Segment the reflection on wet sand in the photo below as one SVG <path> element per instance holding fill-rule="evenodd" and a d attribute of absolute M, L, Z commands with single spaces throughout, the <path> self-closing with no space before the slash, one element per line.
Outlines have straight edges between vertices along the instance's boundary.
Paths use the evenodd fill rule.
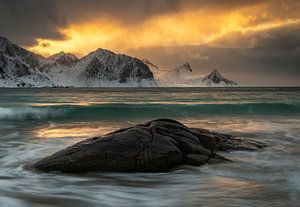
<path fill-rule="evenodd" d="M 36 103 L 28 104 L 29 106 L 34 107 L 43 107 L 47 106 L 45 107 L 50 106 L 48 107 L 53 106 L 88 106 L 92 105 L 92 103 L 86 102 L 80 102 L 76 103 L 70 102 L 62 102 L 58 103 Z"/>
<path fill-rule="evenodd" d="M 112 125 L 106 126 L 102 124 L 95 124 L 91 125 L 83 124 L 71 124 L 53 125 L 54 124 L 50 125 L 43 126 L 35 130 L 34 134 L 36 138 L 85 138 L 103 135 L 118 129 L 117 126 Z"/>
<path fill-rule="evenodd" d="M 234 191 L 239 191 L 243 189 L 246 189 L 253 188 L 253 190 L 261 186 L 261 184 L 259 184 L 252 180 L 247 180 L 243 179 L 243 180 L 226 177 L 216 176 L 211 179 L 211 180 L 214 184 L 215 185 L 219 187 L 217 188 L 221 188 L 229 192 Z"/>
<path fill-rule="evenodd" d="M 285 119 L 285 123 L 281 123 L 281 120 L 275 117 L 272 118 L 275 121 L 269 122 L 265 120 L 264 117 L 258 118 L 254 121 L 249 117 L 217 117 L 215 120 L 213 117 L 209 117 L 209 119 L 199 119 L 201 120 L 193 119 L 189 119 L 182 121 L 187 125 L 191 127 L 195 127 L 204 128 L 216 131 L 236 132 L 240 132 L 244 133 L 245 132 L 250 133 L 276 131 L 281 130 L 284 132 L 289 132 L 295 130 L 299 130 L 300 128 L 292 128 L 293 124 L 298 123 L 300 126 L 300 121 L 296 119 L 291 118 L 289 119 Z"/>

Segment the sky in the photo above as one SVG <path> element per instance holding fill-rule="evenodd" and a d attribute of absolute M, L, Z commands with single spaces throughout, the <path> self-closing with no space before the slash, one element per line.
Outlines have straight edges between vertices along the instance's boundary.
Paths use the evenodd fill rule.
<path fill-rule="evenodd" d="M 165 70 L 172 69 L 188 62 L 197 74 L 206 74 L 217 68 L 224 76 L 234 80 L 241 85 L 250 86 L 300 86 L 300 0 L 294 0 L 169 0 L 0 0 L 0 35 L 33 52 L 46 56 L 62 51 L 71 52 L 81 57 L 99 48 L 109 49 L 117 53 L 123 53 L 140 58 L 146 58 Z"/>

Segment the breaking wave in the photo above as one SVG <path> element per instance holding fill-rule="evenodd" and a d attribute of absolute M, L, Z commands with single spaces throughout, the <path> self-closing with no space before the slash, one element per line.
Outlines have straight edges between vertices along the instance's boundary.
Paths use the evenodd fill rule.
<path fill-rule="evenodd" d="M 195 117 L 205 115 L 274 115 L 300 115 L 300 103 L 247 103 L 225 104 L 127 104 L 105 103 L 107 104 L 102 104 L 86 106 L 69 106 L 71 105 L 57 106 L 29 107 L 0 107 L 0 120 L 17 120 L 34 119 L 47 120 L 51 119 L 88 120 L 103 120 L 148 118 L 167 117 L 173 118 L 188 117 Z"/>
<path fill-rule="evenodd" d="M 54 109 L 46 107 L 34 108 L 36 107 L 0 107 L 0 120 L 23 120 L 30 119 L 46 119 L 51 118 L 60 117 L 64 115 L 64 109 Z"/>

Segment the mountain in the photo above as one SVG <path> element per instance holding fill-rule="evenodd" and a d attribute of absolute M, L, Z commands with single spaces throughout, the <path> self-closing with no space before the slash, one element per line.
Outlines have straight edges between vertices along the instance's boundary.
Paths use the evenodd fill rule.
<path fill-rule="evenodd" d="M 98 49 L 79 59 L 74 54 L 62 52 L 63 51 L 46 58 L 26 50 L 12 43 L 6 38 L 0 37 L 0 87 L 158 87 L 229 87 L 238 86 L 235 82 L 225 78 L 216 70 L 204 77 L 195 74 L 188 62 L 179 67 L 172 70 L 163 70 L 153 63 L 148 59 L 139 60 L 139 59 L 122 54 L 117 54 L 111 51 L 103 49 Z"/>
<path fill-rule="evenodd" d="M 146 87 L 144 86 L 152 87 L 157 86 L 153 74 L 147 65 L 140 60 L 126 55 L 116 54 L 107 50 L 99 49 L 80 59 L 70 53 L 61 52 L 46 58 L 26 50 L 10 42 L 8 39 L 0 37 L 0 87 L 57 87 L 61 86 L 80 87 Z"/>
<path fill-rule="evenodd" d="M 146 59 L 142 59 L 143 63 L 145 64 L 149 67 L 153 74 L 155 79 L 157 80 L 160 77 L 166 72 L 159 67 L 151 62 L 149 59 L 145 58 Z"/>
<path fill-rule="evenodd" d="M 188 80 L 194 77 L 192 75 L 193 71 L 189 63 L 186 63 L 181 66 L 167 72 L 158 78 L 161 87 L 162 86 L 170 86 L 168 87 L 177 86 L 185 86 L 187 81 Z"/>
<path fill-rule="evenodd" d="M 61 67 L 72 66 L 76 64 L 79 60 L 74 54 L 70 53 L 65 53 L 62 51 L 58 53 L 51 56 L 47 58 L 42 61 L 42 65 L 40 68 L 41 72 L 42 71 L 53 68 L 54 67 Z"/>
<path fill-rule="evenodd" d="M 42 56 L 35 54 L 24 49 L 12 43 L 6 38 L 0 37 L 0 87 L 35 87 L 33 86 L 40 87 L 47 86 L 52 87 L 54 86 L 48 78 L 39 72 L 38 68 L 39 68 L 44 59 Z"/>
<path fill-rule="evenodd" d="M 32 74 L 30 70 L 39 67 L 40 63 L 40 62 L 43 58 L 43 57 L 23 49 L 12 43 L 7 39 L 2 37 L 0 37 L 0 67 L 1 72 L 5 73 L 12 76 L 20 77 Z"/>
<path fill-rule="evenodd" d="M 56 62 L 62 64 L 60 65 L 64 65 L 72 63 L 79 60 L 76 56 L 77 55 L 75 55 L 71 53 L 66 53 L 62 51 L 49 57 L 46 59 L 50 62 Z"/>
<path fill-rule="evenodd" d="M 237 83 L 231 80 L 229 80 L 223 77 L 217 70 L 213 70 L 210 74 L 203 78 L 203 81 L 206 85 L 210 87 L 217 86 L 233 87 L 238 85 Z"/>
<path fill-rule="evenodd" d="M 90 85 L 99 87 L 100 86 L 108 86 L 112 85 L 112 83 L 119 86 L 123 84 L 127 86 L 155 86 L 155 83 L 153 74 L 147 65 L 146 65 L 140 60 L 126 55 L 120 54 L 116 54 L 107 50 L 99 49 L 89 54 L 80 60 L 81 64 L 84 64 L 84 69 L 79 78 L 84 84 L 90 86 Z"/>
<path fill-rule="evenodd" d="M 59 53 L 48 58 L 48 63 L 42 66 L 43 73 L 51 79 L 55 85 L 63 86 L 84 87 L 152 87 L 157 85 L 154 79 L 153 74 L 147 65 L 146 65 L 140 60 L 125 55 L 117 54 L 107 50 L 99 49 L 78 60 L 75 55 L 69 54 Z"/>
<path fill-rule="evenodd" d="M 217 70 L 213 70 L 209 75 L 202 77 L 194 73 L 189 63 L 185 63 L 185 64 L 179 67 L 169 71 L 163 75 L 159 77 L 157 82 L 159 83 L 159 86 L 164 87 L 232 87 L 239 86 L 235 82 L 227 79 L 222 76 Z"/>

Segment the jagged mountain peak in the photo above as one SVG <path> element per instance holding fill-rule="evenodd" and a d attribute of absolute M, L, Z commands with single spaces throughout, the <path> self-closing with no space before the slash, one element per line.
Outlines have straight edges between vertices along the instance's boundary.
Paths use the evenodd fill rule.
<path fill-rule="evenodd" d="M 83 57 L 82 56 L 82 60 L 94 61 L 98 61 L 99 59 L 99 61 L 103 59 L 109 59 L 113 57 L 120 57 L 124 55 L 118 54 L 117 54 L 111 51 L 106 49 L 98 48 L 98 49 L 92 52 L 91 52 L 87 55 Z"/>
<path fill-rule="evenodd" d="M 101 48 L 99 48 L 95 51 L 91 53 L 98 56 L 99 55 L 115 55 L 117 54 L 109 50 Z"/>
<path fill-rule="evenodd" d="M 2 47 L 9 45 L 7 44 L 12 44 L 7 38 L 0 36 L 0 49 L 4 48 Z"/>
<path fill-rule="evenodd" d="M 98 49 L 90 53 L 82 58 L 82 60 L 89 62 L 95 62 L 93 63 L 100 62 L 103 64 L 111 65 L 112 64 L 120 64 L 134 59 L 135 60 L 141 61 L 139 59 L 122 54 L 118 54 L 106 49 L 98 48 Z"/>
<path fill-rule="evenodd" d="M 148 59 L 141 60 L 124 54 L 117 54 L 111 51 L 100 48 L 80 59 L 70 53 L 66 53 L 62 51 L 47 58 L 42 57 L 12 43 L 6 38 L 0 36 L 0 87 L 42 87 L 46 86 L 50 87 L 57 86 L 92 87 L 99 87 L 142 86 L 152 87 L 155 86 L 178 86 L 223 87 L 237 86 L 236 83 L 223 77 L 217 70 L 213 70 L 208 76 L 201 77 L 194 73 L 189 63 L 186 63 L 172 70 L 162 70 Z"/>
<path fill-rule="evenodd" d="M 57 61 L 58 59 L 62 59 L 67 58 L 73 60 L 78 60 L 77 56 L 71 53 L 66 53 L 63 51 L 60 52 L 55 54 L 47 58 L 48 60 Z"/>
<path fill-rule="evenodd" d="M 79 75 L 81 81 L 88 85 L 102 85 L 101 82 L 113 82 L 116 84 L 128 84 L 132 83 L 137 84 L 142 84 L 146 81 L 151 82 L 155 85 L 153 74 L 147 65 L 140 60 L 139 59 L 122 54 L 117 54 L 111 51 L 104 49 L 99 48 L 95 51 L 90 53 L 79 61 L 79 66 L 85 70 Z"/>
<path fill-rule="evenodd" d="M 18 56 L 21 58 L 26 58 L 24 59 L 31 58 L 31 59 L 33 58 L 38 59 L 38 61 L 45 59 L 44 57 L 38 54 L 36 54 L 21 47 L 13 43 L 8 39 L 5 37 L 0 36 L 0 52 L 12 57 L 16 57 Z"/>
<path fill-rule="evenodd" d="M 206 77 L 209 79 L 223 79 L 223 77 L 217 69 L 215 69 Z"/>
<path fill-rule="evenodd" d="M 211 73 L 203 78 L 203 82 L 207 83 L 205 84 L 209 86 L 213 86 L 219 84 L 220 84 L 224 86 L 237 86 L 238 84 L 231 80 L 229 80 L 223 77 L 218 70 L 214 69 Z"/>
<path fill-rule="evenodd" d="M 74 54 L 70 53 L 66 53 L 62 51 L 60 52 L 55 54 L 49 57 L 42 61 L 41 68 L 40 66 L 40 71 L 44 71 L 55 67 L 66 67 L 71 66 L 76 64 L 79 60 Z"/>
<path fill-rule="evenodd" d="M 4 37 L 0 37 L 0 61 L 1 73 L 6 74 L 6 76 L 13 77 L 11 78 L 17 77 L 21 77 L 34 74 L 33 73 L 33 69 L 34 70 L 38 68 L 40 64 L 40 62 L 44 60 L 44 57 L 41 56 L 26 50 L 12 43 L 11 41 Z"/>
<path fill-rule="evenodd" d="M 163 85 L 171 86 L 176 85 L 180 85 L 184 83 L 187 79 L 191 79 L 192 77 L 192 71 L 193 71 L 189 63 L 185 63 L 179 67 L 169 71 L 160 77 L 160 79 Z"/>
<path fill-rule="evenodd" d="M 0 36 L 0 41 L 6 41 L 4 40 L 9 41 L 8 39 L 2 36 Z"/>
<path fill-rule="evenodd" d="M 60 52 L 54 54 L 48 57 L 48 59 L 52 59 L 66 55 L 65 54 L 65 52 L 64 51 L 60 51 Z"/>
<path fill-rule="evenodd" d="M 162 85 L 171 86 L 183 86 L 210 87 L 233 87 L 238 85 L 233 81 L 229 80 L 225 78 L 220 74 L 218 70 L 214 70 L 208 75 L 204 77 L 198 75 L 193 73 L 193 71 L 189 63 L 185 63 L 185 64 L 175 69 L 171 70 L 164 75 L 160 78 L 160 82 Z"/>
<path fill-rule="evenodd" d="M 186 63 L 181 66 L 175 69 L 177 71 L 182 71 L 193 72 L 193 71 L 189 63 Z"/>
<path fill-rule="evenodd" d="M 10 40 L 5 37 L 0 36 L 0 50 L 2 45 L 3 46 L 13 45 L 13 44 Z"/>
<path fill-rule="evenodd" d="M 14 51 L 13 47 L 14 47 L 13 43 L 10 42 L 7 38 L 3 37 L 0 36 L 0 52 L 10 56 L 14 56 Z"/>
<path fill-rule="evenodd" d="M 169 72 L 166 73 L 166 75 L 178 76 L 179 77 L 190 76 L 193 71 L 189 63 L 186 63 L 182 65 L 181 66 L 169 71 Z"/>

